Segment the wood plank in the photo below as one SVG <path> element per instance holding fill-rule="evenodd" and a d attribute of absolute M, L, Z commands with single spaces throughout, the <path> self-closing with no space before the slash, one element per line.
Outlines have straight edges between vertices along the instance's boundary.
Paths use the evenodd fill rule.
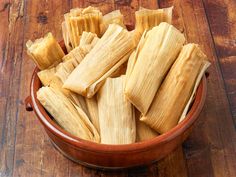
<path fill-rule="evenodd" d="M 236 128 L 236 91 L 235 93 L 236 87 L 236 47 L 235 49 L 236 41 L 235 42 L 236 31 L 234 30 L 236 27 L 236 13 L 235 15 L 236 1 L 224 0 L 219 1 L 219 0 L 214 1 L 204 0 L 204 7 L 206 8 L 206 12 L 209 23 L 214 41 L 217 56 L 219 59 L 220 64 L 223 77 L 225 82 L 225 86 L 227 93 L 231 109 L 233 115 L 235 128 Z"/>
<path fill-rule="evenodd" d="M 165 176 L 172 177 L 186 177 L 188 176 L 186 166 L 186 164 L 183 152 L 181 145 L 179 148 L 175 150 L 175 151 L 159 162 L 158 163 L 158 173 L 160 177 L 167 177 Z"/>
<path fill-rule="evenodd" d="M 5 104 L 2 104 L 5 106 L 2 110 L 0 114 L 0 124 L 2 124 L 1 134 L 0 163 L 0 168 L 1 176 L 12 176 L 12 171 L 14 163 L 15 138 L 17 121 L 18 105 L 20 104 L 18 91 L 19 93 L 20 82 L 19 77 L 21 73 L 22 54 L 23 48 L 22 46 L 24 33 L 24 21 L 22 17 L 23 16 L 24 2 L 20 0 L 15 2 L 3 1 L 0 2 L 1 12 L 1 33 L 0 37 L 1 43 L 1 61 L 0 67 L 1 71 L 0 84 L 0 92 L 1 100 L 4 100 Z"/>
<path fill-rule="evenodd" d="M 6 175 L 10 174 L 10 170 L 8 167 L 7 163 L 7 159 L 11 154 L 8 153 L 6 147 L 7 149 L 7 133 L 6 129 L 7 120 L 6 115 L 7 101 L 8 101 L 7 97 L 6 97 L 8 93 L 5 91 L 9 88 L 8 87 L 5 83 L 6 79 L 5 72 L 5 67 L 7 60 L 7 50 L 6 52 L 9 29 L 4 26 L 8 26 L 9 22 L 8 23 L 9 5 L 9 1 L 7 0 L 5 1 L 1 1 L 0 4 L 0 14 L 3 18 L 0 18 L 0 32 L 1 30 L 0 37 L 0 49 L 1 47 L 0 54 L 0 111 L 0 159 L 2 159 L 0 162 L 0 175 Z"/>
<path fill-rule="evenodd" d="M 18 120 L 16 136 L 15 156 L 14 171 L 13 176 L 35 176 L 33 177 L 42 176 L 67 176 L 70 162 L 59 153 L 59 152 L 55 150 L 45 133 L 43 128 L 33 112 L 30 113 L 25 111 L 24 105 L 19 105 Z M 61 29 L 60 25 L 63 18 L 64 13 L 70 9 L 67 7 L 67 3 L 63 1 L 57 1 L 57 3 L 53 3 L 52 1 L 42 1 L 36 0 L 34 1 L 26 1 L 25 8 L 24 18 L 27 19 L 25 26 L 26 32 L 24 37 L 22 46 L 25 46 L 26 41 L 30 39 L 34 40 L 35 39 L 43 36 L 46 32 L 51 31 L 55 35 L 58 40 L 62 38 L 60 30 Z M 20 94 L 20 100 L 23 102 L 25 98 L 29 95 L 29 89 L 32 72 L 35 66 L 24 51 L 22 59 L 23 60 L 22 67 L 23 72 L 20 77 L 21 82 L 19 96 Z"/>
<path fill-rule="evenodd" d="M 179 1 L 176 1 L 175 6 L 180 13 L 185 33 L 189 42 L 194 42 L 199 43 L 201 48 L 205 51 L 212 63 L 212 65 L 209 70 L 210 76 L 208 79 L 208 90 L 207 97 L 204 109 L 194 130 L 193 133 L 185 144 L 184 148 L 187 161 L 188 171 L 189 176 L 216 176 L 236 176 L 236 170 L 235 166 L 236 162 L 233 156 L 236 152 L 235 139 L 236 138 L 231 115 L 230 112 L 226 94 L 224 90 L 224 86 L 218 59 L 216 55 L 214 45 L 208 24 L 203 3 L 202 1 L 186 0 Z"/>

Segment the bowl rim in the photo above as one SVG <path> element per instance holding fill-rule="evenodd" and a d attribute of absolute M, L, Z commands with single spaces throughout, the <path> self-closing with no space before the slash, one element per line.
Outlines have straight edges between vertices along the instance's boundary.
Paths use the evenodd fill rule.
<path fill-rule="evenodd" d="M 101 144 L 82 139 L 73 135 L 69 133 L 63 129 L 52 120 L 43 107 L 37 98 L 36 93 L 41 85 L 40 79 L 38 78 L 37 73 L 39 70 L 36 66 L 31 79 L 30 89 L 30 93 L 31 101 L 33 109 L 40 121 L 48 131 L 53 134 L 58 138 L 63 140 L 65 144 L 66 143 L 72 145 L 77 149 L 81 149 L 84 151 L 91 151 L 101 153 L 117 153 L 137 152 L 146 151 L 152 148 L 156 148 L 156 147 L 169 142 L 175 138 L 181 135 L 195 122 L 203 107 L 205 101 L 207 89 L 206 76 L 203 76 L 196 92 L 196 96 L 191 108 L 183 121 L 167 132 L 156 137 L 141 142 L 137 142 L 130 144 L 119 145 Z"/>

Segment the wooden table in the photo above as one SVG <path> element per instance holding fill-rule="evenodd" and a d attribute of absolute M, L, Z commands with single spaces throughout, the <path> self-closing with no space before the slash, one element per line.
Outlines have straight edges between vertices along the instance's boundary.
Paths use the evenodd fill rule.
<path fill-rule="evenodd" d="M 168 0 L 161 0 L 157 2 L 153 0 L 140 1 L 136 0 L 84 0 L 76 1 L 70 0 L 66 1 L 62 0 L 55 1 L 49 0 L 17 0 L 13 1 L 3 0 L 0 3 L 0 93 L 0 176 L 20 176 L 24 177 L 53 176 L 61 177 L 66 176 L 131 176 L 188 177 L 236 177 L 236 58 L 236 1 L 224 0 L 182 0 L 178 1 Z M 29 95 L 29 84 L 34 65 L 28 58 L 25 49 L 25 44 L 28 39 L 34 39 L 42 36 L 50 30 L 58 39 L 62 38 L 60 25 L 63 19 L 63 14 L 73 7 L 84 7 L 89 5 L 98 6 L 104 14 L 114 9 L 121 9 L 127 24 L 132 24 L 134 20 L 134 11 L 140 6 L 150 8 L 174 6 L 174 25 L 184 32 L 188 41 L 198 43 L 208 56 L 212 64 L 209 70 L 210 74 L 208 81 L 208 91 L 205 106 L 195 127 L 192 134 L 186 142 L 174 152 L 164 159 L 148 167 L 143 167 L 117 172 L 107 172 L 85 168 L 68 160 L 54 149 L 34 114 L 25 111 L 24 102 L 25 97 Z"/>

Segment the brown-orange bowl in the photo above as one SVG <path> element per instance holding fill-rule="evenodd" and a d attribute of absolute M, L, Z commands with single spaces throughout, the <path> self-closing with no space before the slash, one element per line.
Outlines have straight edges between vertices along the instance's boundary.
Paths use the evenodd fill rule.
<path fill-rule="evenodd" d="M 183 142 L 189 135 L 203 107 L 205 100 L 207 87 L 206 78 L 204 74 L 196 93 L 195 99 L 185 119 L 169 131 L 152 139 L 131 144 L 121 145 L 114 145 L 100 144 L 84 140 L 70 134 L 55 123 L 40 103 L 36 96 L 36 93 L 42 85 L 37 75 L 39 69 L 35 68 L 32 76 L 30 90 L 30 94 L 25 101 L 27 111 L 35 110 L 34 111 L 44 128 L 54 146 L 64 155 L 68 158 L 76 162 L 90 167 L 112 169 L 128 168 L 136 166 L 147 165 L 159 160 L 166 156 L 183 143 Z M 59 44 L 65 49 L 63 43 Z"/>

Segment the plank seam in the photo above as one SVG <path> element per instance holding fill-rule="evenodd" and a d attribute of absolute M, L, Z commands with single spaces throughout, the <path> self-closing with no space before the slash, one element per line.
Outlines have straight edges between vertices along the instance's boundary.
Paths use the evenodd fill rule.
<path fill-rule="evenodd" d="M 234 120 L 233 112 L 231 108 L 232 105 L 231 104 L 229 100 L 229 95 L 228 97 L 227 90 L 228 90 L 226 84 L 226 83 L 223 76 L 223 71 L 221 70 L 223 70 L 220 64 L 219 57 L 218 53 L 216 49 L 215 40 L 213 36 L 212 31 L 211 29 L 209 20 L 208 15 L 206 12 L 206 9 L 205 4 L 203 0 L 201 0 L 202 3 L 204 8 L 205 14 L 209 29 L 210 34 L 213 42 L 212 41 L 215 52 L 216 57 L 218 62 L 217 63 L 221 76 L 221 77 L 223 84 L 223 88 L 226 95 L 227 101 L 230 109 L 231 117 L 233 121 L 234 125 L 233 124 L 235 131 L 236 129 L 236 120 Z"/>
<path fill-rule="evenodd" d="M 21 4 L 23 4 L 24 12 L 23 19 L 24 17 L 23 24 L 23 34 L 22 38 L 23 38 L 22 42 L 21 46 L 22 44 L 22 49 L 20 55 L 21 60 L 20 64 L 20 68 L 19 79 L 17 83 L 18 85 L 18 87 L 17 92 L 18 90 L 18 95 L 16 101 L 17 102 L 18 102 L 20 95 L 19 96 L 20 90 L 22 83 L 20 79 L 22 74 L 22 68 L 23 58 L 24 46 L 23 48 L 25 41 L 25 32 L 26 24 L 25 26 L 26 20 L 26 11 L 27 7 L 25 6 L 27 3 L 27 1 L 23 0 L 25 2 Z M 15 120 L 15 130 L 14 134 L 15 140 L 14 138 L 14 143 L 13 148 L 14 146 L 13 158 L 12 175 L 15 176 L 14 174 L 15 172 L 15 161 L 16 149 L 15 147 L 17 139 L 16 134 L 17 136 L 17 128 L 19 116 L 19 105 L 20 107 L 19 103 L 16 111 Z"/>

